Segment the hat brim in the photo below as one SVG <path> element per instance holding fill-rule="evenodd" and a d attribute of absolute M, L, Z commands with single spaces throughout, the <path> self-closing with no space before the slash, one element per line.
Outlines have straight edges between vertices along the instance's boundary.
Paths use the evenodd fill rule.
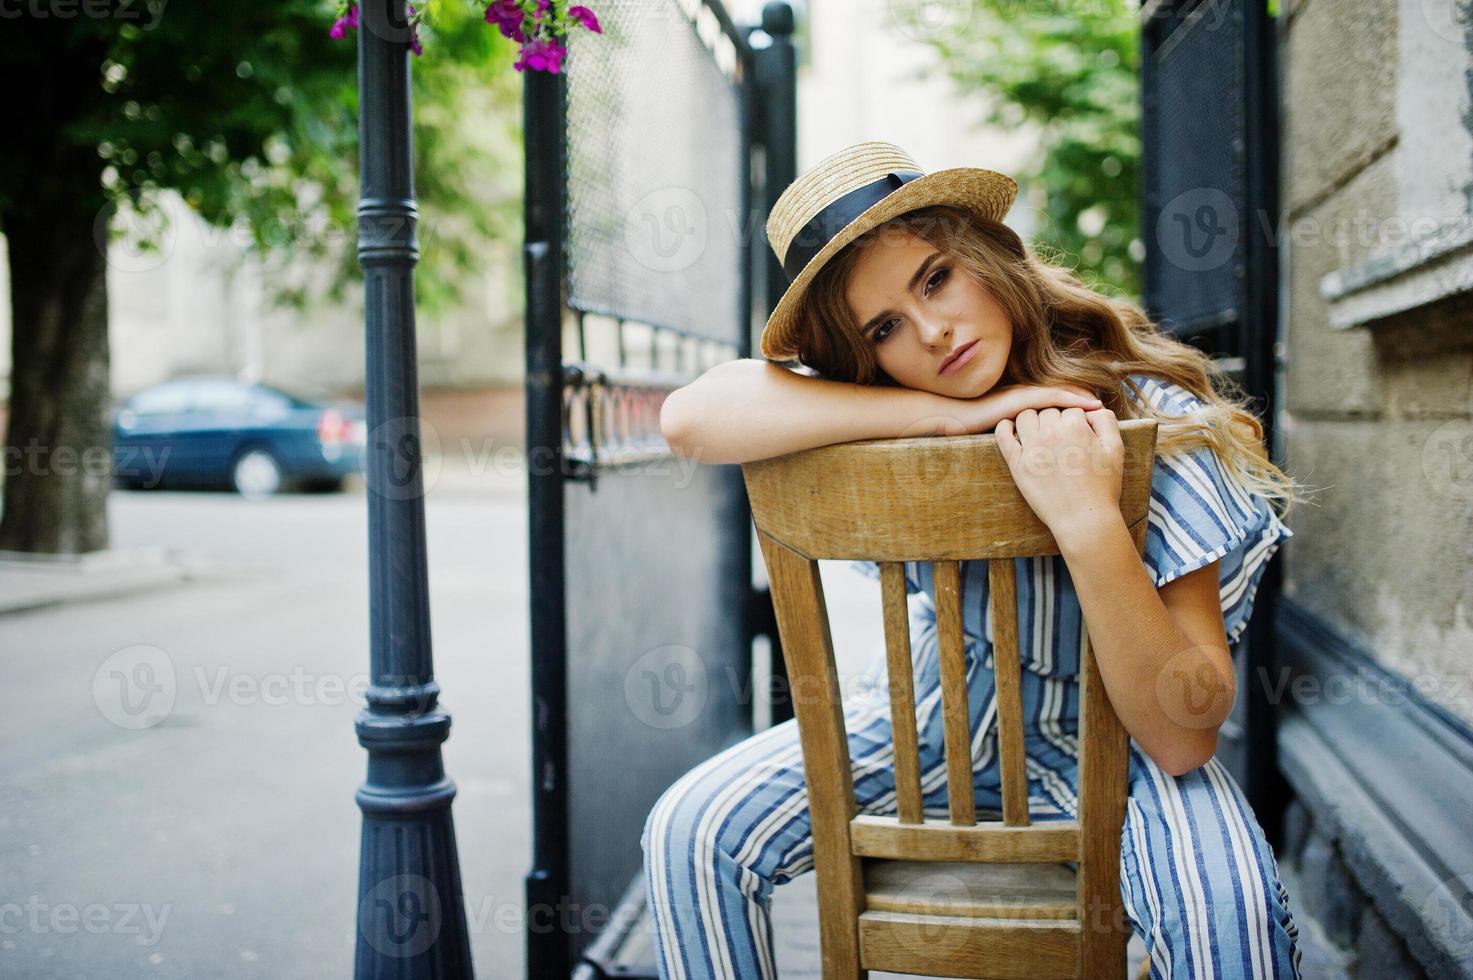
<path fill-rule="evenodd" d="M 867 231 L 905 213 L 935 204 L 950 204 L 962 207 L 985 219 L 1001 223 L 1015 201 L 1018 187 L 1009 175 L 981 168 L 962 167 L 946 169 L 923 175 L 898 188 L 856 217 L 818 251 L 791 282 L 776 305 L 762 332 L 759 345 L 762 355 L 771 360 L 789 360 L 798 354 L 796 313 L 802 297 L 815 276 L 834 255 Z"/>

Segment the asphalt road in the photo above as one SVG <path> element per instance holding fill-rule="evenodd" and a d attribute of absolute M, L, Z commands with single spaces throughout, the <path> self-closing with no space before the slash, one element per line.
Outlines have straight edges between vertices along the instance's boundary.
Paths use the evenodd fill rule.
<path fill-rule="evenodd" d="M 162 544 L 222 563 L 209 579 L 121 597 L 10 614 L 0 619 L 0 688 L 10 693 L 0 723 L 0 975 L 19 977 L 319 978 L 352 974 L 360 817 L 353 796 L 364 776 L 366 756 L 352 732 L 368 665 L 366 498 L 360 488 L 340 495 L 295 495 L 249 502 L 224 493 L 114 492 L 109 507 L 112 545 Z M 476 969 L 481 977 L 520 977 L 523 968 L 522 885 L 530 851 L 525 506 L 516 480 L 492 486 L 440 485 L 428 495 L 426 504 L 435 666 L 454 723 L 444 759 L 459 789 L 454 808 Z M 109 665 L 148 663 L 153 714 L 129 714 Z"/>

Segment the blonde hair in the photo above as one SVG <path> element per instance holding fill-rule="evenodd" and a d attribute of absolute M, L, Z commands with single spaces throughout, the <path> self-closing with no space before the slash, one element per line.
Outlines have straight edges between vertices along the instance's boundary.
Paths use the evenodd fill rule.
<path fill-rule="evenodd" d="M 1244 488 L 1280 505 L 1285 517 L 1305 488 L 1270 461 L 1263 445 L 1264 430 L 1246 394 L 1208 355 L 1160 330 L 1137 305 L 1101 294 L 1083 283 L 1074 272 L 1036 254 L 1011 228 L 950 205 L 935 205 L 904 214 L 863 234 L 828 261 L 804 293 L 796 315 L 807 327 L 798 340 L 798 359 L 825 378 L 863 384 L 898 385 L 877 363 L 873 345 L 859 334 L 859 326 L 845 298 L 845 287 L 865 244 L 901 228 L 928 240 L 994 296 L 1010 318 L 1013 333 L 1011 351 L 999 385 L 1076 385 L 1092 392 L 1120 419 L 1152 417 L 1158 420 L 1157 454 L 1165 456 L 1207 446 Z M 1132 374 L 1176 383 L 1200 399 L 1203 406 L 1180 416 L 1163 414 L 1146 401 Z M 1127 387 L 1139 401 L 1126 397 Z"/>

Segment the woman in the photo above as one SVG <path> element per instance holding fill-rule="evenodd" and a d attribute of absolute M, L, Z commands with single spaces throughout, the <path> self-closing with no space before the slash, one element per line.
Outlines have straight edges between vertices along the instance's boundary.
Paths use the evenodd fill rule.
<path fill-rule="evenodd" d="M 1210 358 L 1161 332 L 1134 306 L 1101 295 L 1035 254 L 1002 221 L 1017 193 L 1011 177 L 972 167 L 923 174 L 900 148 L 868 141 L 826 158 L 782 193 L 766 228 L 791 284 L 762 333 L 762 353 L 773 360 L 797 357 L 816 377 L 759 361 L 731 361 L 669 396 L 661 426 L 677 453 L 710 462 L 741 462 L 854 439 L 994 431 L 1019 490 L 1061 546 L 1059 557 L 1016 560 L 1030 810 L 1037 816 L 1074 816 L 1078 781 L 1079 653 L 1086 615 L 1105 687 L 1132 740 L 1127 817 L 1121 840 L 1122 896 L 1132 927 L 1145 940 L 1155 977 L 1297 977 L 1296 931 L 1271 850 L 1239 788 L 1212 755 L 1236 687 L 1230 649 L 1245 629 L 1263 567 L 1289 531 L 1269 502 L 1291 503 L 1297 486 L 1261 454 L 1262 426 L 1241 401 L 1217 393 Z M 662 977 L 775 977 L 768 910 L 772 888 L 813 867 L 811 837 L 796 726 L 792 720 L 755 735 L 688 772 L 665 792 L 650 813 L 641 842 Z M 975 787 L 979 807 L 1000 808 L 986 561 L 963 562 L 964 615 Z M 926 814 L 947 815 L 933 587 L 929 563 L 908 563 L 918 721 Z M 895 787 L 887 699 L 859 697 L 844 704 L 856 796 L 861 812 L 894 813 Z M 1117 418 L 1160 421 L 1144 562 L 1118 512 L 1123 461 Z M 883 652 L 866 673 L 883 688 Z M 859 570 L 878 578 L 876 563 L 860 562 Z"/>

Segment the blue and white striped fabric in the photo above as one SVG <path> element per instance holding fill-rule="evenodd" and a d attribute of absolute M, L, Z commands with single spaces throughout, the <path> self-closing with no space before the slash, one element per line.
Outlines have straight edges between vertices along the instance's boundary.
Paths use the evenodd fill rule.
<path fill-rule="evenodd" d="M 642 836 L 648 900 L 654 923 L 662 978 L 775 978 L 769 906 L 772 888 L 812 868 L 812 840 L 796 722 L 790 721 L 756 734 L 693 769 L 669 788 L 651 810 Z M 1216 761 L 1182 777 L 1171 777 L 1133 746 L 1126 823 L 1121 840 L 1122 894 L 1133 928 L 1147 941 L 1154 977 L 1298 977 L 1297 933 L 1271 850 L 1238 787 Z M 1246 624 L 1263 566 L 1289 532 L 1265 502 L 1230 479 L 1210 451 L 1156 460 L 1145 562 L 1157 586 L 1218 559 L 1227 638 L 1235 642 Z M 1081 612 L 1064 562 L 1057 558 L 1018 559 L 1018 597 L 1030 810 L 1038 818 L 1074 816 L 1078 783 L 1079 654 L 1085 633 Z M 978 807 L 1000 810 L 1000 772 L 993 727 L 996 711 L 985 561 L 963 562 L 964 622 L 975 791 Z M 935 607 L 929 563 L 909 563 L 910 617 L 925 813 L 940 818 L 947 814 Z M 882 648 L 864 673 L 870 684 L 844 703 L 856 798 L 861 813 L 896 813 L 885 656 Z M 1196 401 L 1178 386 L 1137 375 L 1144 396 L 1178 415 Z M 874 563 L 853 563 L 866 574 L 879 575 Z"/>
<path fill-rule="evenodd" d="M 1223 466 L 1212 451 L 1203 447 L 1187 453 L 1155 458 L 1145 561 L 1157 588 L 1218 559 L 1221 601 L 1229 645 L 1237 642 L 1248 623 L 1254 596 L 1269 558 L 1292 533 L 1262 496 L 1250 494 Z M 1165 415 L 1180 416 L 1202 406 L 1201 400 L 1179 385 L 1136 374 L 1144 398 Z"/>

